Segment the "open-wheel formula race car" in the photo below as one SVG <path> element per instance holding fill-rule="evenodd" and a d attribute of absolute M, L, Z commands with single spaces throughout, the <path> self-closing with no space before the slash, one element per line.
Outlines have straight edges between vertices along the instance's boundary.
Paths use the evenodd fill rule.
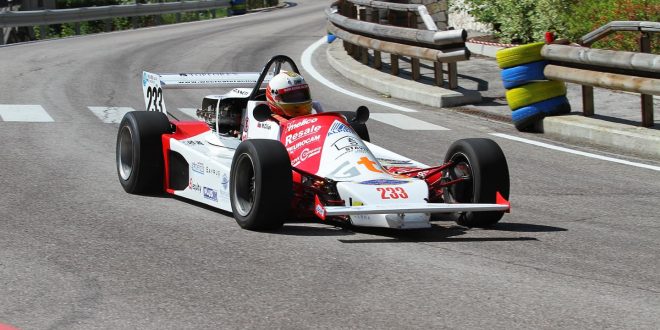
<path fill-rule="evenodd" d="M 442 165 L 430 167 L 370 143 L 366 124 L 370 112 L 364 106 L 353 112 L 324 112 L 316 105 L 312 114 L 288 119 L 271 113 L 265 97 L 266 83 L 285 65 L 295 72 L 300 72 L 292 59 L 282 55 L 271 58 L 260 73 L 199 73 L 161 74 L 143 73 L 143 89 L 147 111 L 128 112 L 120 123 L 117 139 L 116 162 L 119 180 L 126 192 L 135 194 L 165 192 L 231 212 L 241 228 L 253 230 L 271 230 L 281 227 L 285 221 L 318 217 L 324 221 L 349 223 L 356 226 L 384 227 L 405 229 L 430 227 L 436 216 L 453 219 L 463 226 L 480 227 L 496 224 L 509 209 L 509 176 L 507 163 L 501 148 L 493 140 L 477 138 L 457 140 L 447 151 Z M 168 118 L 162 90 L 169 88 L 205 88 L 225 87 L 234 88 L 226 94 L 205 96 L 197 113 L 199 121 L 181 121 Z"/>

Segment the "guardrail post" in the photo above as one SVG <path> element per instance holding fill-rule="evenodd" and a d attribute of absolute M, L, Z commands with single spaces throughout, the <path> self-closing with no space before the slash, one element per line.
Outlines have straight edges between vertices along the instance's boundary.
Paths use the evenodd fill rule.
<path fill-rule="evenodd" d="M 582 85 L 582 95 L 583 111 L 583 115 L 588 117 L 594 115 L 594 98 L 593 87 L 591 86 Z"/>
<path fill-rule="evenodd" d="M 442 87 L 443 85 L 443 73 L 442 62 L 434 62 L 434 70 L 435 84 L 438 86 Z"/>
<path fill-rule="evenodd" d="M 368 54 L 369 49 L 365 47 L 361 47 L 360 50 L 360 60 L 362 64 L 367 65 L 368 65 L 369 61 L 368 57 L 369 53 Z M 367 10 L 363 8 L 359 10 L 359 15 L 360 21 L 367 21 Z"/>
<path fill-rule="evenodd" d="M 103 20 L 104 24 L 104 32 L 110 32 L 112 28 L 112 20 L 108 19 L 104 19 L 106 20 Z"/>
<path fill-rule="evenodd" d="M 642 127 L 650 127 L 654 125 L 653 100 L 653 95 L 641 94 Z M 651 49 L 650 45 L 651 37 L 649 32 L 645 32 L 641 34 L 640 43 L 640 51 L 643 53 L 650 53 Z"/>
<path fill-rule="evenodd" d="M 412 79 L 416 81 L 420 80 L 421 76 L 420 69 L 420 60 L 417 58 L 411 57 L 411 67 Z M 409 28 L 417 29 L 417 19 L 414 13 L 412 12 L 407 12 L 407 24 Z"/>
<path fill-rule="evenodd" d="M 449 87 L 450 89 L 454 89 L 458 88 L 457 68 L 457 64 L 458 63 L 454 62 L 452 63 L 448 63 L 448 79 Z"/>
<path fill-rule="evenodd" d="M 367 9 L 367 15 L 366 20 L 372 23 L 379 23 L 379 11 L 380 10 L 371 8 L 372 9 Z M 382 66 L 381 56 L 381 52 L 376 50 L 373 50 L 373 62 L 374 68 L 380 69 Z"/>
<path fill-rule="evenodd" d="M 76 35 L 80 35 L 81 33 L 81 27 L 80 22 L 75 22 L 74 25 L 74 30 Z"/>
<path fill-rule="evenodd" d="M 357 45 L 352 45 L 352 56 L 354 59 L 359 61 L 362 51 L 362 47 L 361 47 Z M 356 4 L 350 3 L 350 14 L 349 18 L 357 20 L 358 16 L 358 8 Z"/>

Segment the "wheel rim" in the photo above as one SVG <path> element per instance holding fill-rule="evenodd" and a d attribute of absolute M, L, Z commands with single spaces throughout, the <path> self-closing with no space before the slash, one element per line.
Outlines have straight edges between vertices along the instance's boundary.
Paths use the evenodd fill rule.
<path fill-rule="evenodd" d="M 117 166 L 119 171 L 120 177 L 124 180 L 128 180 L 133 172 L 133 160 L 134 156 L 133 139 L 131 129 L 127 126 L 123 126 L 119 134 L 119 148 L 117 162 Z"/>
<path fill-rule="evenodd" d="M 255 175 L 254 166 L 252 160 L 248 154 L 243 154 L 237 159 L 236 172 L 234 178 L 235 184 L 235 188 L 233 192 L 235 204 L 235 211 L 242 216 L 247 216 L 252 210 L 255 200 L 256 193 L 255 180 Z"/>
<path fill-rule="evenodd" d="M 464 180 L 450 186 L 445 189 L 445 193 L 448 198 L 444 198 L 449 202 L 462 203 L 473 202 L 474 196 L 474 184 L 472 168 L 466 155 L 461 153 L 458 153 L 453 155 L 450 160 L 454 165 L 446 172 L 445 177 L 446 181 L 452 181 L 460 178 L 464 178 Z"/>

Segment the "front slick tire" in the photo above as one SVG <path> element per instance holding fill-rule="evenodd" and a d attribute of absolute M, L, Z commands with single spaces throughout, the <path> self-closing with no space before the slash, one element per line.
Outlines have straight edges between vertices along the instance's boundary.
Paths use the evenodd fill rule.
<path fill-rule="evenodd" d="M 496 193 L 499 192 L 505 199 L 509 199 L 509 173 L 506 159 L 500 147 L 491 139 L 475 138 L 458 140 L 451 145 L 445 156 L 445 163 L 450 162 L 454 164 L 445 174 L 445 180 L 450 181 L 463 177 L 467 179 L 444 189 L 445 203 L 496 203 Z M 497 223 L 503 217 L 504 211 L 489 211 L 485 212 L 466 212 L 453 214 L 454 220 L 460 225 L 468 227 L 488 227 Z"/>
<path fill-rule="evenodd" d="M 230 199 L 234 217 L 238 224 L 244 229 L 260 231 L 274 230 L 283 226 L 284 220 L 290 209 L 293 193 L 293 184 L 291 164 L 288 153 L 281 142 L 273 140 L 252 139 L 243 141 L 238 147 L 232 161 L 230 184 Z"/>

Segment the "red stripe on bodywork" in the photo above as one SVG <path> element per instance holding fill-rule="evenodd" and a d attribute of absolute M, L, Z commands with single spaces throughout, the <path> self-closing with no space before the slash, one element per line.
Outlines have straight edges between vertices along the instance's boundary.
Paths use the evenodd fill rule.
<path fill-rule="evenodd" d="M 169 157 L 169 152 L 171 147 L 170 143 L 170 139 L 174 139 L 179 141 L 191 138 L 210 131 L 209 126 L 203 122 L 198 122 L 171 122 L 175 129 L 174 133 L 170 134 L 162 134 L 162 140 L 164 163 L 164 178 L 163 183 L 164 189 L 167 193 L 174 194 L 174 190 L 169 188 L 170 184 Z"/>

